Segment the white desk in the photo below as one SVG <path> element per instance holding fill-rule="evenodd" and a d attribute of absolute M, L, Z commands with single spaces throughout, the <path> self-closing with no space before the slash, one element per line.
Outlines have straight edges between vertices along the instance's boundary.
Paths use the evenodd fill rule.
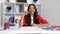
<path fill-rule="evenodd" d="M 9 33 L 60 33 L 60 31 L 56 31 L 46 30 L 41 29 L 43 28 L 31 27 L 19 27 L 21 28 L 17 27 L 10 27 L 10 29 L 8 30 L 4 30 L 0 31 L 0 33 L 4 33 L 2 34 Z"/>

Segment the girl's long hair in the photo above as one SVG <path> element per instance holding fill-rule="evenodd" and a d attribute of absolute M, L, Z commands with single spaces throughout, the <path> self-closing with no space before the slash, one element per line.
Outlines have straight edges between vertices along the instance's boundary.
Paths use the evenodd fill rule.
<path fill-rule="evenodd" d="M 38 15 L 37 10 L 35 5 L 34 4 L 29 4 L 27 11 L 29 12 L 30 6 L 33 5 L 33 6 L 35 10 L 33 17 L 33 23 L 35 24 L 39 24 L 38 17 L 37 19 Z M 31 26 L 31 15 L 29 13 L 27 16 L 26 14 L 26 19 L 28 27 L 29 26 Z"/>

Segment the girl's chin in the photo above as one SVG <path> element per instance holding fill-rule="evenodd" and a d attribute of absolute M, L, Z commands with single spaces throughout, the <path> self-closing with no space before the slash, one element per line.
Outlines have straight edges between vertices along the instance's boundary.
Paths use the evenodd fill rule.
<path fill-rule="evenodd" d="M 32 14 L 34 13 L 29 13 Z"/>

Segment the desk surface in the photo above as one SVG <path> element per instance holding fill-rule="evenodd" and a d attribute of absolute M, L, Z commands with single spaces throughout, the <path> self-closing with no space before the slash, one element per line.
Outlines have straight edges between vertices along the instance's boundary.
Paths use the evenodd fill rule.
<path fill-rule="evenodd" d="M 36 27 L 10 27 L 10 29 L 8 30 L 4 30 L 0 31 L 0 33 L 60 33 L 60 31 L 50 30 L 45 30 L 39 27 L 40 28 Z"/>

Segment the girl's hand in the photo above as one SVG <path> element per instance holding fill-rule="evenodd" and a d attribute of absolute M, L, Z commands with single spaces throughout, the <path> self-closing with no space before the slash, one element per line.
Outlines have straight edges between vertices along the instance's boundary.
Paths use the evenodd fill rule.
<path fill-rule="evenodd" d="M 22 15 L 24 17 L 26 15 L 28 15 L 28 11 L 24 11 Z"/>

